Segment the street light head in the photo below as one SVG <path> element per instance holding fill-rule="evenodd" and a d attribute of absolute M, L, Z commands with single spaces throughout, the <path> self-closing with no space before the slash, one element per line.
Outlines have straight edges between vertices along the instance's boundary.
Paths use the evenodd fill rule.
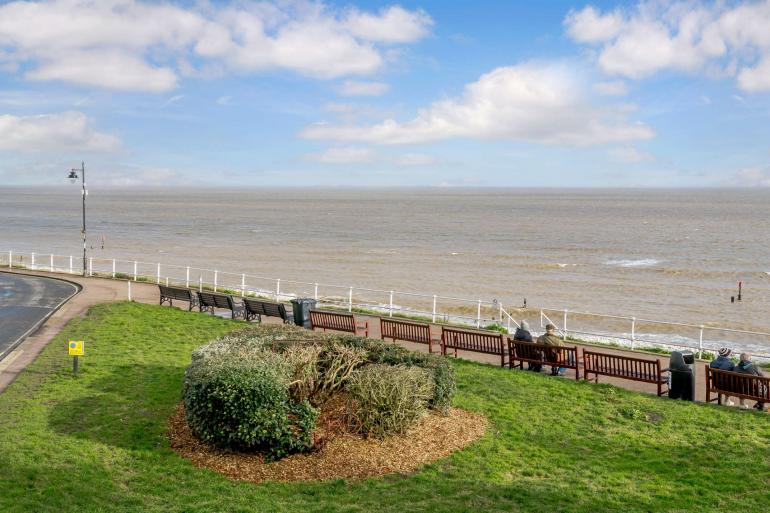
<path fill-rule="evenodd" d="M 71 170 L 68 176 L 70 182 L 74 184 L 78 177 L 78 176 L 77 172 L 73 169 L 74 170 Z"/>

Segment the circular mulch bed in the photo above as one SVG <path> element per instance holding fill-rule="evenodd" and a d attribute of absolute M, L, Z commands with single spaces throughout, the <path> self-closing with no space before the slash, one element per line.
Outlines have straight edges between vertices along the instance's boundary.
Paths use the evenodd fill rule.
<path fill-rule="evenodd" d="M 211 447 L 194 436 L 186 423 L 183 406 L 180 404 L 169 422 L 169 437 L 173 450 L 199 467 L 211 469 L 233 479 L 256 482 L 321 480 L 338 478 L 359 479 L 393 473 L 408 473 L 423 465 L 444 457 L 484 436 L 487 426 L 487 419 L 481 415 L 454 408 L 445 416 L 433 413 L 426 416 L 404 436 L 391 436 L 384 439 L 366 438 L 345 431 L 340 423 L 321 416 L 318 423 L 322 427 L 316 435 L 317 447 L 312 453 L 293 455 L 275 462 L 265 463 L 260 455 L 229 452 Z"/>

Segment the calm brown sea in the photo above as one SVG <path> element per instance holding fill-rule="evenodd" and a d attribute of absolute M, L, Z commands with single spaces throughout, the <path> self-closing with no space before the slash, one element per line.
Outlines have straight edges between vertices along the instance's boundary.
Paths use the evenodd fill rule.
<path fill-rule="evenodd" d="M 770 190 L 527 190 L 505 189 L 326 189 L 200 190 L 103 190 L 92 188 L 87 201 L 91 255 L 194 266 L 294 280 L 502 301 L 504 305 L 520 305 L 525 298 L 531 305 L 770 331 Z M 80 248 L 80 197 L 78 189 L 0 189 L 0 248 L 77 255 Z M 743 301 L 730 304 L 739 280 L 744 283 Z"/>

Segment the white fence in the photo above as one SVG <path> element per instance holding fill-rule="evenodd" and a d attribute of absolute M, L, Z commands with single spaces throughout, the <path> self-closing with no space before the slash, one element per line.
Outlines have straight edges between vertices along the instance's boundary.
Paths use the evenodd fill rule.
<path fill-rule="evenodd" d="M 714 352 L 720 347 L 728 346 L 736 350 L 746 350 L 763 359 L 770 359 L 770 333 L 624 316 L 601 314 L 564 309 L 504 307 L 502 302 L 439 295 L 291 280 L 196 267 L 118 259 L 88 257 L 85 268 L 87 275 L 144 282 L 159 283 L 226 292 L 244 296 L 263 296 L 279 301 L 286 301 L 299 297 L 312 297 L 322 305 L 350 310 L 369 311 L 382 315 L 411 317 L 436 322 L 465 324 L 479 328 L 497 324 L 512 332 L 522 319 L 542 329 L 546 323 L 554 324 L 565 339 L 570 337 L 598 343 L 615 344 L 632 348 L 691 349 L 699 353 Z M 0 265 L 74 274 L 83 274 L 83 257 L 45 253 L 7 250 L 0 252 Z"/>

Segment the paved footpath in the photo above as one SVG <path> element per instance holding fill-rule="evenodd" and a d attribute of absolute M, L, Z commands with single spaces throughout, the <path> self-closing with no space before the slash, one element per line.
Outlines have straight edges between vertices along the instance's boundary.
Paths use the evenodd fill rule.
<path fill-rule="evenodd" d="M 95 304 L 126 300 L 128 291 L 127 281 L 98 278 L 86 278 L 65 274 L 13 270 L 6 274 L 45 276 L 59 277 L 63 279 L 80 285 L 82 290 L 55 312 L 43 325 L 39 330 L 30 336 L 0 363 L 0 392 L 11 383 L 23 368 L 30 363 L 69 320 L 77 316 L 84 316 L 88 309 Z M 144 303 L 157 304 L 159 297 L 157 285 L 137 282 L 131 284 L 133 300 Z M 600 383 L 610 383 L 626 389 L 650 393 L 655 393 L 655 385 L 611 378 L 599 377 Z M 698 362 L 696 366 L 696 400 L 705 401 L 705 362 Z M 668 357 L 601 347 L 602 351 L 633 356 L 653 360 L 660 358 L 663 367 L 667 367 Z M 461 351 L 458 357 L 499 366 L 499 357 Z M 368 321 L 370 338 L 380 338 L 378 318 L 356 315 L 358 319 Z M 404 347 L 419 351 L 427 351 L 426 345 L 403 343 Z M 552 379 L 574 379 L 574 371 L 569 370 L 566 377 Z M 440 333 L 440 328 L 436 325 L 432 329 L 435 337 Z M 280 322 L 270 318 L 267 322 Z M 181 303 L 185 308 L 187 303 Z"/>

